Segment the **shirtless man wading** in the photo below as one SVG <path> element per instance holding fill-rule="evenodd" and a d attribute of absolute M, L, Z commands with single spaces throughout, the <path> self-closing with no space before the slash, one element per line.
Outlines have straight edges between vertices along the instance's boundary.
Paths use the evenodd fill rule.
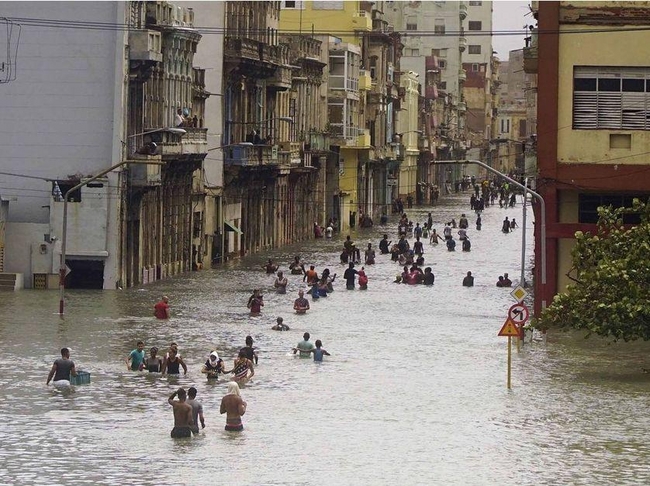
<path fill-rule="evenodd" d="M 228 392 L 222 399 L 220 409 L 220 413 L 222 414 L 226 413 L 226 420 L 225 431 L 243 431 L 243 425 L 240 417 L 245 414 L 247 406 L 246 402 L 240 397 L 240 388 L 236 382 L 228 382 Z"/>
<path fill-rule="evenodd" d="M 193 417 L 192 408 L 186 401 L 187 396 L 186 392 L 183 388 L 179 388 L 178 390 L 172 393 L 167 402 L 173 407 L 174 421 L 174 427 L 171 432 L 171 438 L 189 438 L 192 434 L 191 429 L 193 425 Z M 173 400 L 177 395 L 179 400 Z"/>

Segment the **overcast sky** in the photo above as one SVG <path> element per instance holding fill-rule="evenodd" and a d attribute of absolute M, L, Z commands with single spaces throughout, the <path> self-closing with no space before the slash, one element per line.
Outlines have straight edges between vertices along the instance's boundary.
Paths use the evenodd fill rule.
<path fill-rule="evenodd" d="M 493 30 L 495 34 L 493 37 L 493 50 L 497 51 L 499 59 L 503 61 L 507 61 L 509 51 L 524 48 L 524 35 L 499 35 L 499 31 L 523 30 L 524 26 L 536 23 L 531 14 L 526 16 L 529 11 L 530 1 L 508 1 L 502 0 L 493 2 Z"/>

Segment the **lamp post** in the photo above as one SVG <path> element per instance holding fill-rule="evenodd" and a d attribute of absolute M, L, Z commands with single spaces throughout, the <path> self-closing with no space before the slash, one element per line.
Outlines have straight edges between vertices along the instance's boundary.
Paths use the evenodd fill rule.
<path fill-rule="evenodd" d="M 64 206 L 63 211 L 60 264 L 59 273 L 59 314 L 63 317 L 65 305 L 65 280 L 67 267 L 66 262 L 67 238 L 67 213 L 69 196 L 75 191 L 107 174 L 112 171 L 126 164 L 147 165 L 162 165 L 165 163 L 158 161 L 148 161 L 124 160 L 116 164 L 90 178 L 83 181 L 67 190 L 63 197 Z M 164 128 L 149 131 L 128 136 L 127 138 L 164 131 L 168 131 L 172 133 L 183 134 L 187 132 L 179 128 Z"/>
<path fill-rule="evenodd" d="M 434 162 L 437 164 L 448 164 L 452 165 L 469 164 L 479 165 L 488 171 L 498 175 L 517 187 L 524 191 L 524 199 L 528 192 L 540 202 L 541 224 L 540 223 L 541 243 L 541 282 L 542 298 L 545 294 L 547 280 L 546 257 L 546 218 L 545 201 L 541 195 L 518 182 L 481 161 L 477 160 L 442 160 Z M 522 267 L 525 261 L 525 246 L 522 246 Z M 546 306 L 546 301 L 541 299 L 541 306 L 543 310 Z"/>

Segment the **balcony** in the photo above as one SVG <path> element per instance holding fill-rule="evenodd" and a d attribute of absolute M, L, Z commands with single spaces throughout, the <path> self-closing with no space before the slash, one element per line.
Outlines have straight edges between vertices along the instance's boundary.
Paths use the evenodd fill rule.
<path fill-rule="evenodd" d="M 300 152 L 302 144 L 299 142 L 281 142 L 279 145 L 279 161 L 280 165 L 285 165 L 296 166 L 301 165 L 302 160 Z"/>
<path fill-rule="evenodd" d="M 227 62 L 236 63 L 245 73 L 253 75 L 258 78 L 275 76 L 276 68 L 286 65 L 282 58 L 282 50 L 278 48 L 280 46 L 272 46 L 252 39 L 244 38 L 240 38 L 226 37 L 224 41 L 224 57 Z"/>
<path fill-rule="evenodd" d="M 534 29 L 530 37 L 525 38 L 526 46 L 523 50 L 523 62 L 524 72 L 528 74 L 536 74 L 538 71 L 538 36 L 537 29 Z"/>
<path fill-rule="evenodd" d="M 291 69 L 287 66 L 279 66 L 276 70 L 273 76 L 269 77 L 267 81 L 267 87 L 280 91 L 284 91 L 290 89 L 292 85 L 292 73 Z"/>
<path fill-rule="evenodd" d="M 368 32 L 372 31 L 373 23 L 370 13 L 363 11 L 359 11 L 354 14 L 352 21 L 354 31 L 363 31 Z"/>
<path fill-rule="evenodd" d="M 207 134 L 208 128 L 201 128 L 183 127 L 186 132 L 184 135 L 177 135 L 170 133 L 162 132 L 161 153 L 164 159 L 180 156 L 207 154 Z"/>
<path fill-rule="evenodd" d="M 278 145 L 234 145 L 224 150 L 224 163 L 229 166 L 254 167 L 279 165 L 281 159 Z M 282 159 L 289 163 L 289 159 L 284 153 Z"/>
<path fill-rule="evenodd" d="M 194 23 L 194 14 L 193 9 L 179 6 L 166 1 L 152 1 L 146 3 L 146 22 L 147 26 L 154 26 L 160 28 L 179 27 L 192 28 Z"/>
<path fill-rule="evenodd" d="M 372 20 L 373 33 L 388 33 L 388 22 L 382 19 L 377 18 Z"/>
<path fill-rule="evenodd" d="M 371 148 L 371 141 L 370 132 L 368 129 L 364 129 L 358 128 L 355 148 Z"/>
<path fill-rule="evenodd" d="M 161 186 L 161 165 L 155 164 L 143 164 L 139 163 L 130 165 L 130 174 L 129 183 L 133 186 L 142 187 Z M 129 158 L 140 162 L 145 160 L 148 161 L 161 161 L 161 156 L 150 156 L 134 154 Z"/>
<path fill-rule="evenodd" d="M 328 134 L 319 132 L 309 132 L 307 135 L 304 150 L 306 152 L 314 153 L 323 152 L 328 152 L 330 143 Z"/>
<path fill-rule="evenodd" d="M 464 2 L 460 2 L 459 5 L 459 17 L 461 21 L 465 19 L 467 17 L 468 9 L 467 4 Z"/>
<path fill-rule="evenodd" d="M 458 78 L 459 82 L 463 82 L 466 81 L 467 77 L 466 71 L 464 69 L 460 69 L 458 74 Z"/>
<path fill-rule="evenodd" d="M 372 85 L 372 80 L 369 72 L 365 70 L 360 70 L 359 75 L 359 80 L 358 85 L 360 90 L 364 90 L 367 91 L 371 89 Z"/>
<path fill-rule="evenodd" d="M 460 52 L 464 52 L 466 50 L 467 44 L 467 38 L 466 38 L 463 33 L 460 37 L 459 35 L 459 50 Z"/>
<path fill-rule="evenodd" d="M 161 48 L 162 42 L 161 37 L 161 33 L 153 30 L 142 30 L 140 31 L 133 31 L 129 32 L 129 59 L 132 60 L 141 61 L 162 62 L 163 58 Z"/>

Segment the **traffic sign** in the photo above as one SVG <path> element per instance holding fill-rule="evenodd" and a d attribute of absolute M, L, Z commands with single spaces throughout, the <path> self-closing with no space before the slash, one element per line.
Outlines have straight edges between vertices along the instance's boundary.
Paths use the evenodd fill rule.
<path fill-rule="evenodd" d="M 508 317 L 505 322 L 498 334 L 498 336 L 516 337 L 519 336 L 520 332 L 516 324 Z"/>
<path fill-rule="evenodd" d="M 527 293 L 524 288 L 520 285 L 518 285 L 510 294 L 517 302 L 521 303 L 527 295 Z"/>
<path fill-rule="evenodd" d="M 528 320 L 529 314 L 529 310 L 524 303 L 518 303 L 511 306 L 508 312 L 508 319 L 518 326 L 522 325 Z"/>

